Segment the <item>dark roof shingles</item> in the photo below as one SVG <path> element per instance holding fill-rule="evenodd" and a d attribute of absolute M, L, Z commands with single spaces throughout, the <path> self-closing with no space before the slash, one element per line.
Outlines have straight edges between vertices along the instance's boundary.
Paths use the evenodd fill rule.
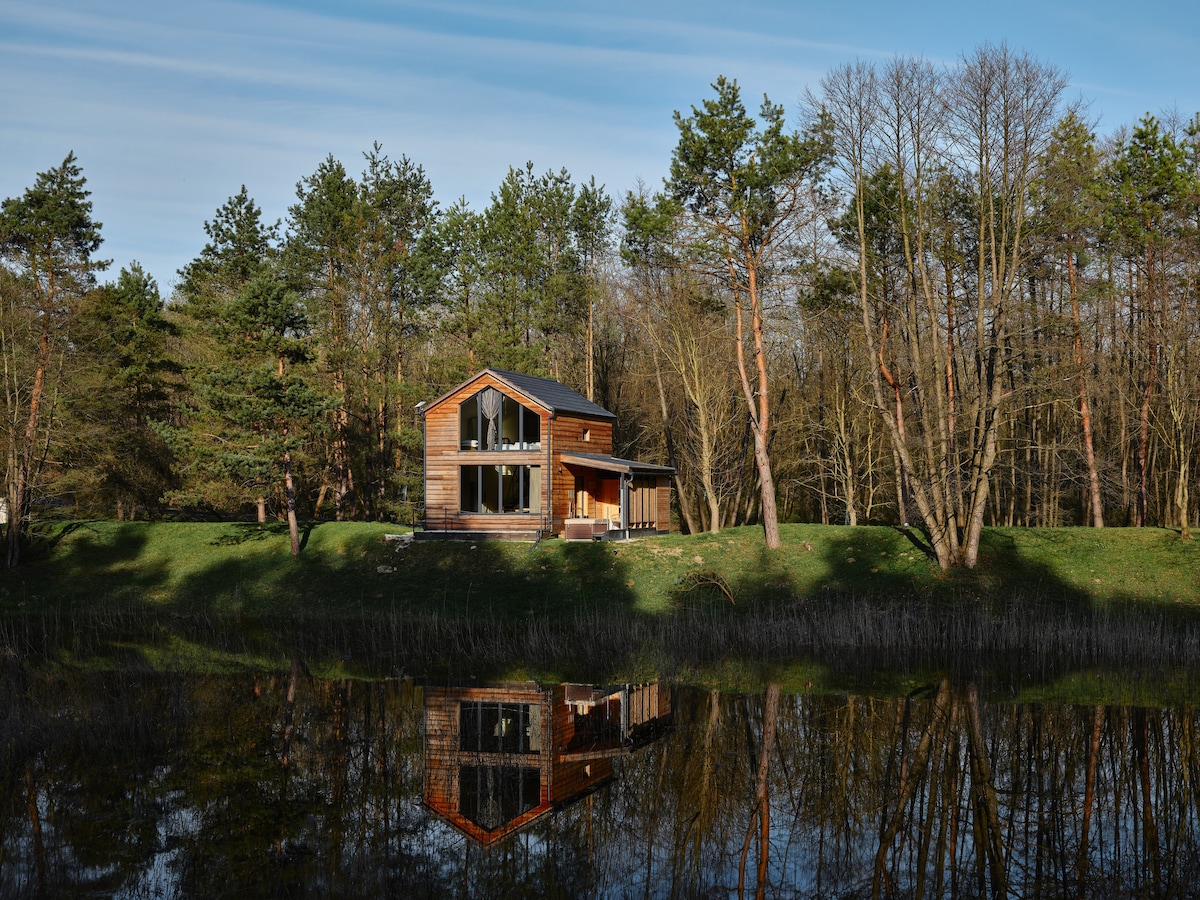
<path fill-rule="evenodd" d="M 540 403 L 556 412 L 572 413 L 591 417 L 616 418 L 614 414 L 584 397 L 577 392 L 557 381 L 552 379 L 493 369 L 494 373 Z"/>

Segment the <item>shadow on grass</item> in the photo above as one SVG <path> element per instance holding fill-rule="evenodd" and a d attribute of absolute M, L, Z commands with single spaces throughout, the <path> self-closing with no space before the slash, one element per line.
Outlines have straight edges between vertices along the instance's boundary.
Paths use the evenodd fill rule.
<path fill-rule="evenodd" d="M 216 546 L 237 546 L 242 544 L 266 541 L 288 533 L 288 527 L 286 523 L 276 522 L 268 523 L 228 523 L 226 533 L 218 535 L 211 543 Z"/>
<path fill-rule="evenodd" d="M 946 676 L 996 686 L 1007 692 L 1054 684 L 1086 672 L 1104 672 L 1126 682 L 1177 678 L 1200 665 L 1200 615 L 1194 607 L 1118 600 L 1097 601 L 1088 591 L 1060 576 L 1047 558 L 1045 540 L 1027 552 L 1010 533 L 987 531 L 976 570 L 939 573 L 901 529 L 837 528 L 808 540 L 790 539 L 781 551 L 760 550 L 758 559 L 736 581 L 723 581 L 714 573 L 693 573 L 676 587 L 675 600 L 696 661 L 708 665 L 738 659 L 753 672 L 778 671 L 802 662 L 823 672 L 822 679 L 846 689 L 893 692 L 917 679 Z M 1069 552 L 1071 535 L 1051 535 L 1063 541 L 1064 553 Z M 797 555 L 812 555 L 805 566 L 794 565 Z M 796 573 L 820 572 L 814 581 Z"/>
<path fill-rule="evenodd" d="M 54 523 L 37 531 L 30 561 L 4 573 L 3 585 L 12 601 L 19 592 L 21 603 L 72 607 L 108 596 L 143 591 L 168 582 L 169 568 L 165 560 L 148 561 L 145 554 L 150 538 L 149 523 L 82 522 Z"/>
<path fill-rule="evenodd" d="M 315 670 L 331 666 L 342 671 L 486 678 L 508 678 L 515 669 L 581 672 L 592 667 L 624 668 L 637 648 L 623 629 L 601 627 L 599 623 L 637 619 L 628 566 L 608 544 L 531 545 L 493 542 L 387 542 L 380 531 L 365 531 L 350 539 L 335 524 L 310 527 L 308 549 L 297 559 L 254 553 L 203 567 L 184 581 L 172 609 L 187 642 L 231 658 L 267 660 L 283 666 L 291 657 L 304 660 Z"/>
<path fill-rule="evenodd" d="M 300 558 L 290 558 L 285 525 L 211 524 L 121 525 L 81 523 L 40 563 L 19 570 L 24 583 L 41 585 L 34 604 L 0 602 L 0 652 L 62 654 L 128 666 L 130 653 L 141 653 L 145 666 L 213 669 L 285 667 L 298 658 L 315 668 L 349 667 L 363 673 L 434 672 L 488 676 L 505 674 L 515 666 L 555 665 L 566 669 L 606 661 L 621 668 L 637 648 L 622 628 L 609 628 L 612 639 L 563 639 L 567 631 L 599 632 L 602 623 L 637 617 L 629 567 L 612 544 L 406 543 L 384 540 L 387 527 L 357 523 L 308 524 Z"/>
<path fill-rule="evenodd" d="M 939 572 L 931 560 L 923 565 L 888 565 L 897 553 L 907 562 L 927 559 L 925 543 L 905 528 L 869 530 L 830 542 L 823 553 L 830 585 L 807 604 L 812 639 L 806 642 L 811 653 L 837 675 L 837 680 L 855 687 L 892 690 L 905 673 L 949 674 L 956 678 L 1009 684 L 1055 680 L 1072 667 L 1116 663 L 1119 658 L 1102 653 L 1079 653 L 1079 644 L 1090 645 L 1095 626 L 1093 597 L 1061 578 L 1049 564 L 1023 555 L 1017 543 L 1005 534 L 987 533 L 976 569 Z M 1151 647 L 1127 645 L 1132 652 L 1120 661 L 1138 666 L 1154 659 Z"/>
<path fill-rule="evenodd" d="M 651 677 L 706 681 L 725 671 L 749 673 L 751 681 L 799 664 L 822 668 L 830 682 L 869 689 L 941 673 L 988 682 L 989 676 L 1009 684 L 1043 683 L 1092 668 L 1137 672 L 1200 669 L 1200 628 L 1196 615 L 1093 604 L 1087 593 L 1063 581 L 1044 560 L 1028 556 L 1010 534 L 987 533 L 979 571 L 940 575 L 897 529 L 796 527 L 785 532 L 785 549 L 767 552 L 753 532 L 671 543 L 659 554 L 608 543 L 401 542 L 385 540 L 387 526 L 331 522 L 306 526 L 304 553 L 292 560 L 282 525 L 167 525 L 160 535 L 145 524 L 82 523 L 57 543 L 51 557 L 18 574 L 56 596 L 17 616 L 0 616 L 0 654 L 62 653 L 128 665 L 132 654 L 155 668 L 285 668 L 300 659 L 314 672 L 504 679 L 529 676 L 601 682 Z M 668 603 L 651 612 L 633 586 L 654 572 L 667 585 L 676 578 Z M 0 611 L 17 612 L 11 580 Z"/>
<path fill-rule="evenodd" d="M 52 552 L 64 539 L 78 530 L 86 527 L 86 523 L 73 521 L 53 529 L 49 533 L 43 532 L 35 537 L 33 551 L 34 558 Z"/>

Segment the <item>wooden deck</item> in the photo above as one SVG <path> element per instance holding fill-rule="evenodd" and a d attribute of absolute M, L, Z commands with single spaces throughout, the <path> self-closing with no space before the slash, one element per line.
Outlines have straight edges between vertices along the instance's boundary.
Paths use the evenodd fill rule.
<path fill-rule="evenodd" d="M 508 531 L 459 531 L 427 529 L 413 532 L 413 539 L 417 541 L 432 541 L 481 542 L 502 541 L 535 543 L 544 537 L 549 536 L 547 532 L 538 530 Z"/>

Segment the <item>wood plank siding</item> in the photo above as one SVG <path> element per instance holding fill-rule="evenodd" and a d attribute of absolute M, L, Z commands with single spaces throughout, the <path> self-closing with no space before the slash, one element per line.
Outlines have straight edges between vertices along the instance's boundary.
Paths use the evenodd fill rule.
<path fill-rule="evenodd" d="M 550 467 L 549 443 L 542 438 L 537 449 L 508 449 L 492 451 L 463 446 L 461 435 L 460 403 L 491 386 L 538 415 L 542 436 L 547 434 L 552 412 L 537 402 L 518 394 L 497 376 L 487 371 L 425 411 L 425 494 L 427 527 L 447 531 L 490 531 L 537 532 L 549 526 L 546 480 L 543 476 L 537 503 L 538 513 L 488 513 L 463 511 L 461 499 L 461 468 L 466 465 Z"/>

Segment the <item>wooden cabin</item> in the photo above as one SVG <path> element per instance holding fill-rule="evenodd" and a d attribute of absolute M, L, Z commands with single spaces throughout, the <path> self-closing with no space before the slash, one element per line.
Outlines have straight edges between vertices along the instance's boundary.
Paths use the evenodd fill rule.
<path fill-rule="evenodd" d="M 534 540 L 547 534 L 572 539 L 619 539 L 667 533 L 670 527 L 670 479 L 673 468 L 612 457 L 614 415 L 556 380 L 487 368 L 437 399 L 418 407 L 424 421 L 425 529 L 418 538 L 500 538 Z"/>
<path fill-rule="evenodd" d="M 423 804 L 449 824 L 483 846 L 489 846 L 587 795 L 613 777 L 613 761 L 656 739 L 671 722 L 670 692 L 656 683 L 603 689 L 587 685 L 563 684 L 545 687 L 529 683 L 480 687 L 425 687 Z"/>

